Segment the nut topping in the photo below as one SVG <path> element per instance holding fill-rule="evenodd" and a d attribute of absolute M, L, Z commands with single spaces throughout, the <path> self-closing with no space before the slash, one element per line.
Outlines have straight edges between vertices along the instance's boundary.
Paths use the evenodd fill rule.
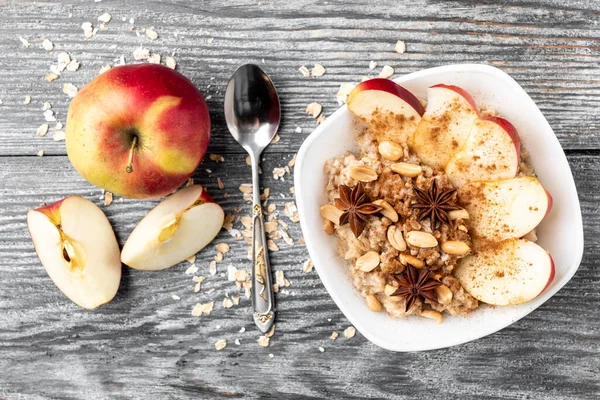
<path fill-rule="evenodd" d="M 404 150 L 401 145 L 391 141 L 383 141 L 378 145 L 378 150 L 381 156 L 385 159 L 393 161 L 396 161 L 401 158 L 404 154 Z"/>
<path fill-rule="evenodd" d="M 377 205 L 381 207 L 380 213 L 384 216 L 391 220 L 394 223 L 398 221 L 398 214 L 394 208 L 386 201 L 381 199 L 373 201 L 373 204 Z"/>
<path fill-rule="evenodd" d="M 468 244 L 462 241 L 446 241 L 441 245 L 441 249 L 446 253 L 450 255 L 463 255 L 467 254 L 470 250 Z"/>
<path fill-rule="evenodd" d="M 410 264 L 416 268 L 421 268 L 425 266 L 425 262 L 422 260 L 416 257 L 409 254 L 407 254 L 402 253 L 399 257 L 399 261 L 404 265 Z"/>
<path fill-rule="evenodd" d="M 396 163 L 391 165 L 391 170 L 401 175 L 409 177 L 416 177 L 422 173 L 422 167 L 418 165 L 404 162 L 399 162 L 401 163 Z"/>
<path fill-rule="evenodd" d="M 412 246 L 422 248 L 430 248 L 435 247 L 439 244 L 437 240 L 431 233 L 419 231 L 411 231 L 406 234 L 406 242 Z"/>
<path fill-rule="evenodd" d="M 407 246 L 403 237 L 402 230 L 395 226 L 396 225 L 391 225 L 387 231 L 387 238 L 393 248 L 399 251 L 405 251 Z"/>
<path fill-rule="evenodd" d="M 467 211 L 464 209 L 460 209 L 456 210 L 453 210 L 448 212 L 449 219 L 452 220 L 465 219 L 469 219 L 469 215 Z"/>
<path fill-rule="evenodd" d="M 368 307 L 371 311 L 378 312 L 382 310 L 382 305 L 377 298 L 373 295 L 370 295 L 366 297 L 366 302 Z"/>
<path fill-rule="evenodd" d="M 356 268 L 364 272 L 370 272 L 378 266 L 380 262 L 380 258 L 379 254 L 375 251 L 370 251 L 359 257 L 356 261 Z"/>
<path fill-rule="evenodd" d="M 351 168 L 350 172 L 350 176 L 357 181 L 362 182 L 371 182 L 377 180 L 378 175 L 373 169 L 363 166 L 356 166 Z"/>
<path fill-rule="evenodd" d="M 452 300 L 453 296 L 453 292 L 449 289 L 449 287 L 443 284 L 435 288 L 438 303 L 444 305 L 450 304 Z"/>
<path fill-rule="evenodd" d="M 328 220 L 337 225 L 339 225 L 340 221 L 340 218 L 344 212 L 333 205 L 328 204 L 323 206 L 320 209 L 320 215 L 324 218 Z"/>

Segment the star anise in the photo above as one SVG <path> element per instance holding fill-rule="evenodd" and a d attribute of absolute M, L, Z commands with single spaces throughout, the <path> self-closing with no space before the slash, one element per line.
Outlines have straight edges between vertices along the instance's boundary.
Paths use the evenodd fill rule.
<path fill-rule="evenodd" d="M 340 225 L 350 222 L 350 227 L 356 238 L 360 236 L 366 225 L 367 216 L 379 212 L 381 207 L 371 203 L 369 198 L 365 192 L 363 184 L 360 182 L 353 188 L 343 185 L 339 185 L 339 190 L 340 198 L 335 199 L 335 203 L 336 207 L 344 212 L 340 218 Z"/>
<path fill-rule="evenodd" d="M 393 296 L 405 296 L 405 312 L 408 312 L 417 298 L 426 299 L 436 302 L 435 288 L 441 285 L 441 283 L 434 279 L 430 278 L 430 270 L 426 268 L 423 268 L 419 271 L 411 265 L 407 265 L 405 271 L 401 274 L 394 274 L 390 275 L 399 283 L 399 288 L 390 295 Z"/>
<path fill-rule="evenodd" d="M 430 226 L 432 231 L 437 228 L 438 222 L 451 226 L 451 222 L 447 211 L 457 210 L 462 208 L 452 203 L 453 196 L 457 189 L 450 189 L 440 192 L 436 179 L 433 179 L 428 190 L 427 191 L 414 187 L 413 189 L 417 197 L 417 203 L 411 205 L 411 207 L 421 210 L 419 212 L 418 220 L 422 220 L 428 217 L 430 218 Z"/>

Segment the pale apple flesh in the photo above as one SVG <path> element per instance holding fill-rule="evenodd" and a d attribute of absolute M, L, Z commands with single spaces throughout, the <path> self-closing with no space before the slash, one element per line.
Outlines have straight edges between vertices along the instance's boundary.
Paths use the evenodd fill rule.
<path fill-rule="evenodd" d="M 454 274 L 464 289 L 477 299 L 487 304 L 503 306 L 520 304 L 530 301 L 544 291 L 554 278 L 555 268 L 552 258 L 548 252 L 535 243 L 521 239 L 510 239 L 503 242 L 484 245 L 473 254 L 461 260 Z"/>
<path fill-rule="evenodd" d="M 438 84 L 430 87 L 428 91 L 428 101 L 426 110 L 410 141 L 410 147 L 419 157 L 422 162 L 436 168 L 444 168 L 452 156 L 459 151 L 470 133 L 474 122 L 479 116 L 475 102 L 468 92 L 461 88 L 453 85 Z"/>
<path fill-rule="evenodd" d="M 458 197 L 460 204 L 469 212 L 471 232 L 473 236 L 488 240 L 497 241 L 513 238 L 520 238 L 535 228 L 542 220 L 549 211 L 552 203 L 551 198 L 537 178 L 529 176 L 496 181 L 471 182 L 458 189 Z"/>
<path fill-rule="evenodd" d="M 195 254 L 211 242 L 221 229 L 224 219 L 224 213 L 221 207 L 213 201 L 200 185 L 193 185 L 182 189 L 161 202 L 142 219 L 131 233 L 124 246 L 121 255 L 121 261 L 132 268 L 143 270 L 160 270 L 173 266 Z"/>
<path fill-rule="evenodd" d="M 114 297 L 119 287 L 121 274 L 121 264 L 118 244 L 110 223 L 100 208 L 90 201 L 78 196 L 71 196 L 52 205 L 29 211 L 27 215 L 28 226 L 36 252 L 42 264 L 57 287 L 72 301 L 83 308 L 92 309 L 108 302 Z"/>
<path fill-rule="evenodd" d="M 458 187 L 472 181 L 486 181 L 506 179 L 515 177 L 519 170 L 520 156 L 520 140 L 516 128 L 507 120 L 497 117 L 485 117 L 475 120 L 472 130 L 463 146 L 450 160 L 446 166 L 445 171 L 454 187 Z"/>
<path fill-rule="evenodd" d="M 210 139 L 210 119 L 206 104 L 201 94 L 191 82 L 179 73 L 164 66 L 152 64 L 138 64 L 115 67 L 100 75 L 83 87 L 71 102 L 68 111 L 66 129 L 66 146 L 69 159 L 76 170 L 91 183 L 119 195 L 132 198 L 157 198 L 173 192 L 191 176 L 203 158 Z"/>
<path fill-rule="evenodd" d="M 347 104 L 350 111 L 366 123 L 371 129 L 379 141 L 389 140 L 398 143 L 406 143 L 412 136 L 421 119 L 424 109 L 420 101 L 410 91 L 390 80 L 381 78 L 377 78 L 362 82 L 354 88 L 348 97 Z"/>

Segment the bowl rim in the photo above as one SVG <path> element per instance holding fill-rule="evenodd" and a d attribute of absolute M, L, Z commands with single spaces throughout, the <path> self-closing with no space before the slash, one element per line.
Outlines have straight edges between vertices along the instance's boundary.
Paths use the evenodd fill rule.
<path fill-rule="evenodd" d="M 313 263 L 325 288 L 343 314 L 362 335 L 378 346 L 388 350 L 400 352 L 426 351 L 450 347 L 469 342 L 495 333 L 511 325 L 528 315 L 551 298 L 570 281 L 580 266 L 584 250 L 584 236 L 580 205 L 572 172 L 564 151 L 553 130 L 535 103 L 525 91 L 513 78 L 503 71 L 495 67 L 483 64 L 454 64 L 430 68 L 411 73 L 392 80 L 399 84 L 403 82 L 428 75 L 453 72 L 482 72 L 494 75 L 502 80 L 514 90 L 534 104 L 536 113 L 543 118 L 545 127 L 539 131 L 547 131 L 552 133 L 550 140 L 562 150 L 561 155 L 571 177 L 569 188 L 564 189 L 570 194 L 570 203 L 575 209 L 578 218 L 574 222 L 577 235 L 574 239 L 576 246 L 572 254 L 571 262 L 566 263 L 568 269 L 560 283 L 542 293 L 547 298 L 517 318 L 510 319 L 494 329 L 473 335 L 469 335 L 449 341 L 441 345 L 433 345 L 413 346 L 409 349 L 398 348 L 370 334 L 370 330 L 362 328 L 362 323 L 355 313 L 347 309 L 336 290 L 332 290 L 327 280 L 323 280 L 320 275 L 318 262 Z M 345 112 L 349 112 L 346 105 L 342 105 L 322 124 L 317 127 L 303 142 L 297 154 L 294 180 L 297 204 L 301 226 L 307 248 L 312 259 L 314 254 L 318 254 L 314 241 L 310 239 L 311 233 L 303 211 L 303 197 L 302 172 L 308 151 L 322 136 L 330 125 L 334 124 L 339 116 Z M 353 286 L 351 290 L 357 290 Z"/>

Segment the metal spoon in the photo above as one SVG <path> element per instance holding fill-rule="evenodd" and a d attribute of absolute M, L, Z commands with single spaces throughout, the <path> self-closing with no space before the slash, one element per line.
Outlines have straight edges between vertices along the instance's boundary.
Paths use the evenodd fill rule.
<path fill-rule="evenodd" d="M 259 156 L 276 134 L 280 121 L 280 105 L 278 96 L 274 85 L 267 75 L 257 66 L 252 64 L 245 64 L 238 68 L 231 77 L 226 90 L 224 103 L 225 117 L 229 131 L 235 139 L 248 153 L 251 159 L 253 191 L 253 234 L 252 257 L 254 264 L 252 278 L 252 299 L 254 311 L 254 320 L 261 333 L 267 333 L 273 324 L 275 317 L 274 298 L 264 225 L 260 199 L 259 170 Z"/>

